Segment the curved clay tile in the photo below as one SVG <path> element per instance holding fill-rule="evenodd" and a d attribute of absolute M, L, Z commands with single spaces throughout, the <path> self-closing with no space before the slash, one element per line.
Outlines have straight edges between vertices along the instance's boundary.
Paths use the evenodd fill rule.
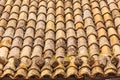
<path fill-rule="evenodd" d="M 15 13 L 19 14 L 19 10 L 20 10 L 19 6 L 14 6 L 11 11 L 11 13 Z"/>
<path fill-rule="evenodd" d="M 38 21 L 36 24 L 36 30 L 41 29 L 43 29 L 44 31 L 45 27 L 45 22 L 43 21 Z"/>
<path fill-rule="evenodd" d="M 56 8 L 60 7 L 64 7 L 64 4 L 62 0 L 58 0 L 56 6 Z"/>
<path fill-rule="evenodd" d="M 21 7 L 20 12 L 28 12 L 28 6 L 24 5 L 22 6 Z"/>
<path fill-rule="evenodd" d="M 64 8 L 60 7 L 59 6 L 56 10 L 56 15 L 64 15 Z"/>
<path fill-rule="evenodd" d="M 22 2 L 22 0 L 16 0 L 14 4 L 15 7 L 15 5 L 20 7 Z"/>
<path fill-rule="evenodd" d="M 46 13 L 46 7 L 44 6 L 40 6 L 38 10 L 38 14 L 41 13 L 47 14 Z"/>

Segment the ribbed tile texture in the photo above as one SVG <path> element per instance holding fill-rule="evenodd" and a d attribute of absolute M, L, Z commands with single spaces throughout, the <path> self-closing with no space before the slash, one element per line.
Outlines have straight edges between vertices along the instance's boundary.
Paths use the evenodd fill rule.
<path fill-rule="evenodd" d="M 39 79 L 56 79 L 61 80 L 66 79 L 71 80 L 83 78 L 87 78 L 87 77 L 91 78 L 102 77 L 106 78 L 110 76 L 120 76 L 120 0 L 0 0 L 0 78 L 5 80 L 14 79 L 20 80 L 29 79 L 34 79 L 32 80 Z M 84 79 L 87 80 L 89 79 Z"/>

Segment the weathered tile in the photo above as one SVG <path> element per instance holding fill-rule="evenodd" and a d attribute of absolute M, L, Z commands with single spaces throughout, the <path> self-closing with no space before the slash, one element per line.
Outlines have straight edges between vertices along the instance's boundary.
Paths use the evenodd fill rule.
<path fill-rule="evenodd" d="M 0 0 L 0 75 L 1 75 L 0 79 L 6 80 L 10 79 L 27 80 L 54 80 L 61 80 L 65 79 L 70 80 L 74 80 L 81 79 L 79 80 L 88 79 L 92 80 L 94 79 L 101 80 L 108 79 L 112 76 L 116 77 L 116 76 L 120 77 L 120 56 L 119 58 L 120 52 L 120 14 L 119 10 L 120 8 L 119 3 L 120 5 L 120 0 Z"/>
<path fill-rule="evenodd" d="M 6 21 L 9 17 L 9 13 L 5 12 L 4 12 L 1 17 L 1 19 L 6 19 Z"/>

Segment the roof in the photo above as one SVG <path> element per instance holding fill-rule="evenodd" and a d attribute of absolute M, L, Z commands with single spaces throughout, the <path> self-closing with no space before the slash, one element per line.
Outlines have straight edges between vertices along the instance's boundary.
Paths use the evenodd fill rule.
<path fill-rule="evenodd" d="M 0 0 L 0 78 L 6 80 L 15 79 L 19 80 L 20 79 L 59 79 L 63 80 L 64 79 L 72 79 L 70 80 L 77 79 L 83 79 L 87 80 L 87 78 L 91 79 L 100 78 L 99 80 L 110 77 L 116 77 L 116 78 L 120 76 L 120 0 Z"/>

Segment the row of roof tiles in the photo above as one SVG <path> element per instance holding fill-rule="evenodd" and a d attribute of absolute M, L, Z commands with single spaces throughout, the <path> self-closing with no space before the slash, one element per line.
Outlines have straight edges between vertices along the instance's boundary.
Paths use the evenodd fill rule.
<path fill-rule="evenodd" d="M 120 52 L 120 27 L 119 23 L 120 19 L 119 4 L 120 0 L 61 0 L 5 0 L 1 0 L 0 3 L 0 15 L 1 13 L 0 22 L 0 72 L 1 78 L 9 77 L 13 79 L 16 78 L 23 78 L 28 79 L 34 77 L 40 79 L 44 77 L 48 77 L 55 78 L 60 75 L 64 76 L 66 78 L 73 76 L 76 78 L 80 78 L 86 75 L 90 77 L 97 76 L 97 74 L 104 76 L 107 76 L 113 74 L 119 76 L 120 74 L 119 69 L 120 71 L 120 66 L 119 62 L 120 60 L 119 56 Z"/>

